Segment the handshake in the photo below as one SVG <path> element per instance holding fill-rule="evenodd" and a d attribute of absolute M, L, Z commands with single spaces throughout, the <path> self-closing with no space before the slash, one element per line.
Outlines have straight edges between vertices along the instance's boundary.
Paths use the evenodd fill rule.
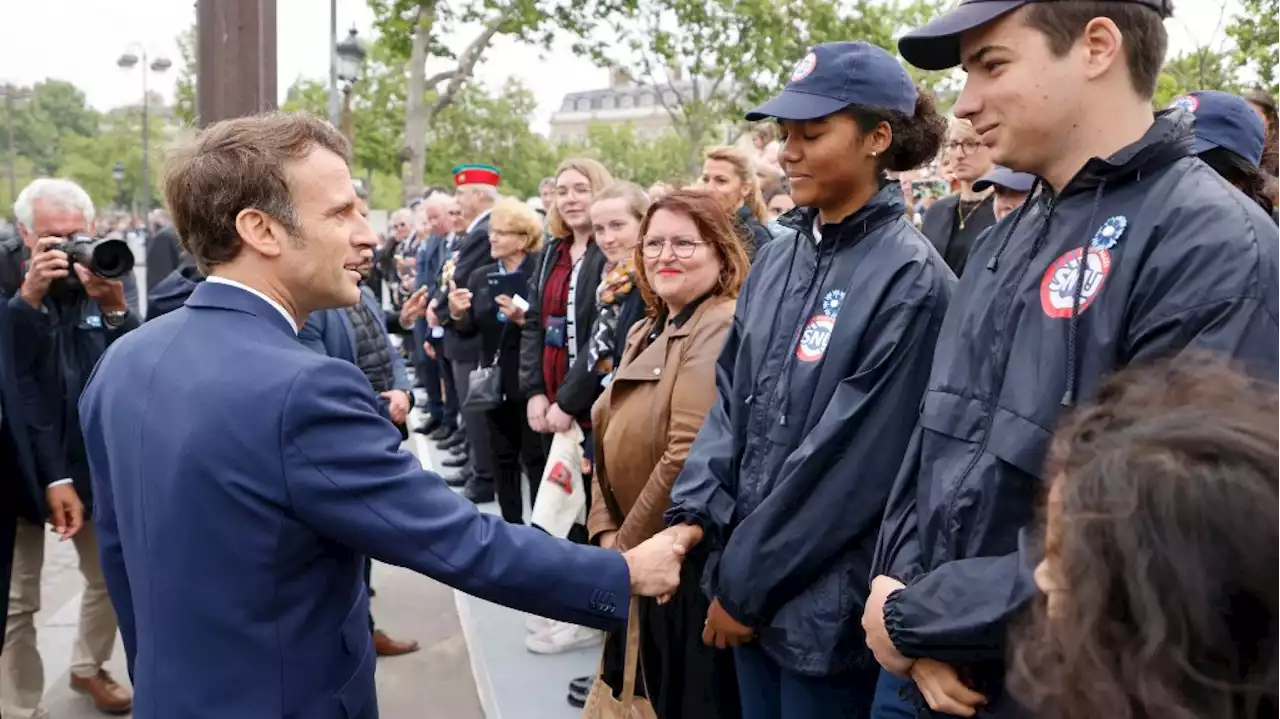
<path fill-rule="evenodd" d="M 657 597 L 660 604 L 668 601 L 679 585 L 681 567 L 685 557 L 703 537 L 703 531 L 699 526 L 685 524 L 670 527 L 635 547 L 622 553 L 628 565 L 632 594 L 642 596 Z"/>

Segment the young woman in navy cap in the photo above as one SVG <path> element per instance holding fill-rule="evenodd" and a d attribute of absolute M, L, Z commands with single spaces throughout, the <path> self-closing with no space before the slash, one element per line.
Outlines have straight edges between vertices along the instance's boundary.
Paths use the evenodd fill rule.
<path fill-rule="evenodd" d="M 739 299 L 735 320 L 719 362 L 718 401 L 708 415 L 672 493 L 668 522 L 686 547 L 701 541 L 712 544 L 703 587 L 712 602 L 702 633 L 705 643 L 734 648 L 744 718 L 865 717 L 872 700 L 878 670 L 863 640 L 858 618 L 867 595 L 872 550 L 886 500 L 915 422 L 934 347 L 955 278 L 931 244 L 905 218 L 902 189 L 885 172 L 910 170 L 936 156 L 946 127 L 928 95 L 919 94 L 902 66 L 887 52 L 862 42 L 842 42 L 819 45 L 800 62 L 784 92 L 747 116 L 748 120 L 776 118 L 783 136 L 779 158 L 792 183 L 797 209 L 779 219 L 791 231 L 761 248 Z"/>
<path fill-rule="evenodd" d="M 1243 97 L 1220 91 L 1200 91 L 1177 97 L 1171 105 L 1195 113 L 1195 153 L 1207 164 L 1225 179 L 1275 217 L 1275 207 L 1270 196 L 1269 177 L 1260 167 L 1264 153 L 1266 127 L 1261 118 Z"/>

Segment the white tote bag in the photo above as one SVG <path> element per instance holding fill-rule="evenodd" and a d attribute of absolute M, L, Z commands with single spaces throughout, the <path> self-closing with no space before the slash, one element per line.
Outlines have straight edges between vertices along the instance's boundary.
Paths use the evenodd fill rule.
<path fill-rule="evenodd" d="M 582 443 L 584 436 L 579 426 L 575 422 L 568 431 L 559 432 L 554 436 L 532 512 L 531 523 L 556 537 L 566 538 L 574 524 L 586 524 L 586 495 L 583 483 L 582 465 L 584 457 Z"/>

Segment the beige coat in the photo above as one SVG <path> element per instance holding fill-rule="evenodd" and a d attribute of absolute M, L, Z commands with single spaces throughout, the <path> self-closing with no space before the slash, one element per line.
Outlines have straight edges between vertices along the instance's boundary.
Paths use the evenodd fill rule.
<path fill-rule="evenodd" d="M 587 528 L 593 542 L 602 532 L 618 530 L 616 547 L 623 550 L 634 547 L 663 529 L 663 514 L 670 505 L 670 490 L 686 459 L 691 445 L 716 397 L 716 363 L 733 320 L 736 301 L 723 297 L 707 298 L 681 328 L 668 327 L 648 348 L 639 349 L 656 323 L 652 317 L 631 328 L 621 363 L 611 384 L 594 404 L 592 415 L 595 449 L 595 475 Z"/>

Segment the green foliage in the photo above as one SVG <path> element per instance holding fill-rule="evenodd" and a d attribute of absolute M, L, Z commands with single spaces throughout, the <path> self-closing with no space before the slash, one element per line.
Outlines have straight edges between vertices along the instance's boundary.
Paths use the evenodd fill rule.
<path fill-rule="evenodd" d="M 529 129 L 536 106 L 534 95 L 518 81 L 513 79 L 507 82 L 496 95 L 490 95 L 480 83 L 469 84 L 460 91 L 454 103 L 437 115 L 428 135 L 424 178 L 427 185 L 452 186 L 452 170 L 457 164 L 470 163 L 490 164 L 500 169 L 503 175 L 502 192 L 524 198 L 537 194 L 537 186 L 541 179 L 554 168 L 557 158 L 543 137 Z"/>
<path fill-rule="evenodd" d="M 675 128 L 691 149 L 705 146 L 722 123 L 739 124 L 745 111 L 775 95 L 790 77 L 793 68 L 814 44 L 856 38 L 894 51 L 895 39 L 907 26 L 937 13 L 942 3 L 938 0 L 832 2 L 825 0 L 637 0 L 620 9 L 586 0 L 588 14 L 607 18 L 615 39 L 604 46 L 579 43 L 578 50 L 589 53 L 601 65 L 625 71 L 637 83 L 657 86 L 674 94 L 674 102 L 663 102 Z M 671 68 L 678 69 L 684 79 L 699 78 L 699 83 L 672 81 Z M 944 76 L 921 74 L 919 78 L 934 83 Z M 696 153 L 690 154 L 690 164 L 697 164 Z"/>
<path fill-rule="evenodd" d="M 59 163 L 59 154 L 65 143 L 76 137 L 92 137 L 97 131 L 98 114 L 87 106 L 84 93 L 69 82 L 57 80 L 46 80 L 28 88 L 16 88 L 19 99 L 15 101 L 14 130 L 14 144 L 16 153 L 31 160 L 37 174 L 51 175 L 55 172 Z"/>
<path fill-rule="evenodd" d="M 1159 77 L 1153 104 L 1158 108 L 1166 108 L 1173 98 L 1196 90 L 1220 90 L 1228 92 L 1240 92 L 1237 80 L 1237 66 L 1233 55 L 1228 52 L 1217 52 L 1205 46 L 1194 51 L 1184 53 L 1166 62 Z"/>
<path fill-rule="evenodd" d="M 687 161 L 691 151 L 684 137 L 670 132 L 653 139 L 639 138 L 630 122 L 621 126 L 594 123 L 588 127 L 585 142 L 565 144 L 556 148 L 557 160 L 573 155 L 586 155 L 600 160 L 617 179 L 631 181 L 644 187 L 659 181 L 689 180 Z M 548 175 L 552 168 L 546 170 Z"/>
<path fill-rule="evenodd" d="M 141 205 L 144 198 L 142 188 L 141 109 L 130 109 L 102 116 L 99 133 L 89 137 L 73 135 L 66 138 L 60 148 L 57 168 L 54 175 L 71 179 L 80 184 L 92 197 L 97 208 L 106 208 L 122 201 L 125 206 Z M 149 118 L 151 157 L 149 161 L 151 206 L 163 206 L 162 153 L 158 150 L 167 144 L 166 130 L 161 118 Z M 119 195 L 112 174 L 116 162 L 121 162 L 124 172 Z"/>
<path fill-rule="evenodd" d="M 196 27 L 194 23 L 177 37 L 180 57 L 179 72 L 175 90 L 174 117 L 184 126 L 194 126 L 196 122 L 196 86 L 197 68 L 196 45 Z"/>
<path fill-rule="evenodd" d="M 1255 73 L 1259 84 L 1275 96 L 1280 88 L 1276 75 L 1277 65 L 1280 61 L 1280 21 L 1280 2 L 1276 0 L 1241 0 L 1242 10 L 1226 31 L 1236 42 L 1235 60 L 1238 66 L 1245 67 Z"/>

